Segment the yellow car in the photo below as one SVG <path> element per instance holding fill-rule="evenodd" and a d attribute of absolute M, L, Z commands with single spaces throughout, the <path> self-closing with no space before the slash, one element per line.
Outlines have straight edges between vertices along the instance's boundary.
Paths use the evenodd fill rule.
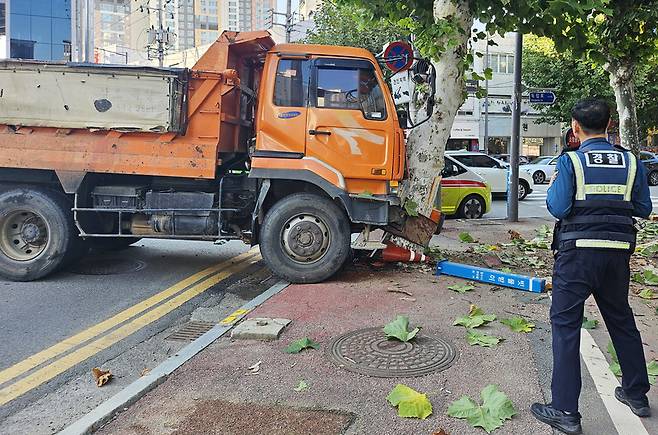
<path fill-rule="evenodd" d="M 445 215 L 456 215 L 459 217 L 469 219 L 476 219 L 480 218 L 491 210 L 491 189 L 482 178 L 469 169 L 447 155 L 445 157 L 445 166 L 442 172 L 441 189 L 441 212 Z"/>

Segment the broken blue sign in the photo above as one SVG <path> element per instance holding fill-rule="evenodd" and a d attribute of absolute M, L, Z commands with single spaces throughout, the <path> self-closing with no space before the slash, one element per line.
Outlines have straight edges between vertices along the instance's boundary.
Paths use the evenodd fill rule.
<path fill-rule="evenodd" d="M 497 270 L 489 269 L 446 261 L 441 261 L 437 263 L 436 275 L 447 275 L 490 284 L 512 288 L 535 293 L 540 293 L 544 291 L 545 287 L 545 280 L 539 278 L 502 272 Z"/>

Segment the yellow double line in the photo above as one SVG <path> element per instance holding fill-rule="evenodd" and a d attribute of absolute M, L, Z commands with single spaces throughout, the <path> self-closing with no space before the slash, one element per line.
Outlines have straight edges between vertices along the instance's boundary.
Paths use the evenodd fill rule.
<path fill-rule="evenodd" d="M 31 356 L 0 372 L 0 385 L 5 383 L 72 349 L 92 339 L 96 339 L 68 354 L 39 369 L 4 388 L 0 389 L 0 406 L 9 402 L 44 383 L 155 321 L 232 275 L 241 271 L 262 259 L 254 248 L 246 253 L 203 270 L 179 282 L 159 293 L 83 331 Z M 95 338 L 134 317 L 140 313 L 144 313 L 100 338 Z M 178 295 L 181 290 L 188 288 Z"/>

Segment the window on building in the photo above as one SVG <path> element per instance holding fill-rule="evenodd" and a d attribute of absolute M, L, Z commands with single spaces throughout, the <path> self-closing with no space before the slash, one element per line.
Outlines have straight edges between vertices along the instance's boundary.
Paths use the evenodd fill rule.
<path fill-rule="evenodd" d="M 316 107 L 342 109 L 361 110 L 366 119 L 381 120 L 386 118 L 386 109 L 382 92 L 373 69 L 359 68 L 323 68 L 318 68 Z"/>
<path fill-rule="evenodd" d="M 304 107 L 307 105 L 308 93 L 308 87 L 310 72 L 310 60 L 288 59 L 281 59 L 278 64 L 275 81 L 274 96 L 274 105 L 282 107 Z"/>
<path fill-rule="evenodd" d="M 513 74 L 514 70 L 514 55 L 510 54 L 489 54 L 488 63 L 493 73 Z"/>
<path fill-rule="evenodd" d="M 0 3 L 0 36 L 2 36 L 6 34 L 6 4 L 4 3 Z"/>

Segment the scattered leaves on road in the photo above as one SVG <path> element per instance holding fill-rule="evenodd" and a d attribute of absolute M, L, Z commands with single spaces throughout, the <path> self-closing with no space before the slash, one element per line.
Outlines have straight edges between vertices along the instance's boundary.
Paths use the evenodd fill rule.
<path fill-rule="evenodd" d="M 511 330 L 515 332 L 526 333 L 530 333 L 535 328 L 535 324 L 529 322 L 525 319 L 518 316 L 507 319 L 502 319 L 500 322 L 503 324 L 508 326 Z"/>
<path fill-rule="evenodd" d="M 650 245 L 642 247 L 643 248 L 637 248 L 636 253 L 637 253 L 642 256 L 648 258 L 656 256 L 657 253 L 658 255 L 658 244 L 650 244 Z"/>
<path fill-rule="evenodd" d="M 638 296 L 643 299 L 650 299 L 648 300 L 654 299 L 658 299 L 658 293 L 657 293 L 652 289 L 643 289 L 642 291 L 638 293 Z"/>
<path fill-rule="evenodd" d="M 412 217 L 418 216 L 418 212 L 417 207 L 418 209 L 418 205 L 415 201 L 408 199 L 407 199 L 404 204 L 404 208 L 407 214 Z"/>
<path fill-rule="evenodd" d="M 647 365 L 647 371 L 649 376 L 649 380 L 651 385 L 655 385 L 656 381 L 658 377 L 658 361 L 654 360 L 651 360 Z"/>
<path fill-rule="evenodd" d="M 467 332 L 467 341 L 471 346 L 478 345 L 484 347 L 494 347 L 502 341 L 502 338 L 481 333 L 470 328 Z"/>
<path fill-rule="evenodd" d="M 658 286 L 658 274 L 655 274 L 651 269 L 646 269 L 642 271 L 644 272 L 639 272 L 635 273 L 631 276 L 631 280 L 638 283 L 646 285 L 654 286 Z"/>
<path fill-rule="evenodd" d="M 519 232 L 509 229 L 508 231 L 511 240 L 524 240 L 524 239 Z"/>
<path fill-rule="evenodd" d="M 425 419 L 432 414 L 432 407 L 431 403 L 425 394 L 422 394 L 403 384 L 399 384 L 388 394 L 387 399 L 392 406 L 398 407 L 398 415 L 401 417 L 407 417 Z"/>
<path fill-rule="evenodd" d="M 101 387 L 108 383 L 112 377 L 113 376 L 111 372 L 109 370 L 105 371 L 97 367 L 96 367 L 92 369 L 92 373 L 94 377 L 97 387 Z"/>
<path fill-rule="evenodd" d="M 589 319 L 586 317 L 583 318 L 582 327 L 584 329 L 590 329 L 588 330 L 594 329 L 598 326 L 599 322 L 598 320 L 594 319 Z"/>
<path fill-rule="evenodd" d="M 607 346 L 607 350 L 610 355 L 613 362 L 609 364 L 609 368 L 614 375 L 618 377 L 622 377 L 622 373 L 618 358 L 616 351 L 612 342 L 610 341 Z"/>
<path fill-rule="evenodd" d="M 459 238 L 462 243 L 476 243 L 476 240 L 472 237 L 470 233 L 466 232 L 462 232 L 459 234 Z"/>
<path fill-rule="evenodd" d="M 409 318 L 406 316 L 397 315 L 396 320 L 385 325 L 383 329 L 387 337 L 391 338 L 395 338 L 403 342 L 407 342 L 414 338 L 421 328 L 417 327 L 410 331 L 409 328 Z"/>
<path fill-rule="evenodd" d="M 469 291 L 473 291 L 476 287 L 472 285 L 472 283 L 468 282 L 470 283 L 462 284 L 463 285 L 457 284 L 446 287 L 450 290 L 463 294 Z"/>
<path fill-rule="evenodd" d="M 288 353 L 294 354 L 299 353 L 303 350 L 308 348 L 319 349 L 320 345 L 309 338 L 305 337 L 305 338 L 300 339 L 289 344 L 289 345 L 284 351 Z"/>
<path fill-rule="evenodd" d="M 542 238 L 547 239 L 551 238 L 552 234 L 552 230 L 548 225 L 544 224 L 535 230 L 537 235 L 537 236 Z"/>
<path fill-rule="evenodd" d="M 450 405 L 447 412 L 449 416 L 461 419 L 466 419 L 469 424 L 474 427 L 482 427 L 488 434 L 498 428 L 502 427 L 505 421 L 512 418 L 516 413 L 513 403 L 509 398 L 494 385 L 490 385 L 481 390 L 482 405 L 479 405 L 468 396 L 464 396 Z"/>
<path fill-rule="evenodd" d="M 308 385 L 304 380 L 300 380 L 300 381 L 297 387 L 294 388 L 294 391 L 299 392 L 303 391 L 307 389 L 308 389 Z"/>
<path fill-rule="evenodd" d="M 507 267 L 501 269 L 501 272 L 506 273 L 511 273 L 513 272 L 512 269 L 511 269 Z"/>
<path fill-rule="evenodd" d="M 496 316 L 493 314 L 487 314 L 480 308 L 475 305 L 470 305 L 470 310 L 468 316 L 463 316 L 458 318 L 454 321 L 453 326 L 463 326 L 467 328 L 476 328 L 496 320 Z"/>

